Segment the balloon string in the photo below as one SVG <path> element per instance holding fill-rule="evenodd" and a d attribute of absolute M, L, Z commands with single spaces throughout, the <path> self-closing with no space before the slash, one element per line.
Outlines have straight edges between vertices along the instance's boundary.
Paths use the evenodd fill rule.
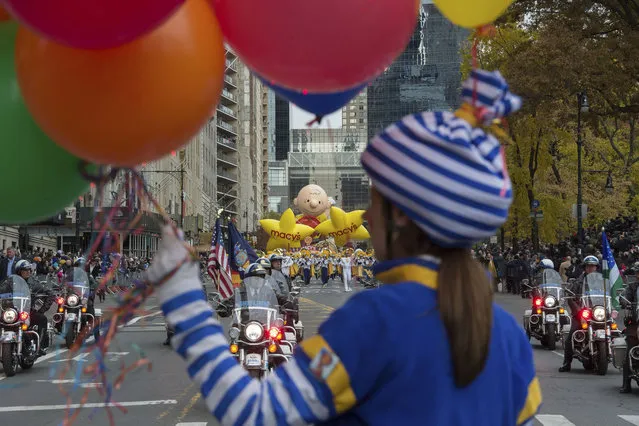
<path fill-rule="evenodd" d="M 313 120 L 309 121 L 306 125 L 309 127 L 316 123 L 319 124 L 320 124 L 324 117 L 323 115 L 316 115 L 316 116 Z"/>

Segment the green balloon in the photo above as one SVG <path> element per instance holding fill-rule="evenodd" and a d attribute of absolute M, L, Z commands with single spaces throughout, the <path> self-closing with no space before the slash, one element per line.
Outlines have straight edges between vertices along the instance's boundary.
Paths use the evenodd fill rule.
<path fill-rule="evenodd" d="M 18 28 L 18 23 L 10 21 L 0 23 L 0 186 L 0 224 L 22 224 L 35 222 L 51 217 L 73 203 L 76 198 L 88 190 L 89 183 L 80 173 L 81 160 L 60 148 L 38 127 L 24 104 L 17 80 L 14 61 L 16 36 Z"/>

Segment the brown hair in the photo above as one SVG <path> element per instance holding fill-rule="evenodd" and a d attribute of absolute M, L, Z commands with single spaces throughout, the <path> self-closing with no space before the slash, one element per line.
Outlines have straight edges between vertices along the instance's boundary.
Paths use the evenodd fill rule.
<path fill-rule="evenodd" d="M 401 250 L 403 256 L 413 256 L 427 253 L 441 259 L 438 277 L 438 307 L 449 341 L 455 384 L 459 388 L 463 388 L 471 384 L 483 370 L 488 356 L 491 334 L 493 313 L 492 300 L 492 290 L 486 271 L 471 255 L 470 249 L 446 249 L 433 244 L 423 231 L 411 222 L 410 225 L 397 229 L 398 237 L 395 241 L 401 242 Z"/>

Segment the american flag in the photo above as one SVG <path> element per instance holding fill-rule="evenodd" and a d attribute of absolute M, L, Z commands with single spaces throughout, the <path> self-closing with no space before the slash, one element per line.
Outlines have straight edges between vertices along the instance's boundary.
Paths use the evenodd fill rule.
<path fill-rule="evenodd" d="M 220 220 L 218 217 L 215 226 L 215 230 L 212 239 L 210 252 L 207 265 L 207 271 L 217 286 L 222 299 L 227 299 L 233 295 L 233 287 L 231 275 L 231 270 L 227 253 L 225 249 Z"/>

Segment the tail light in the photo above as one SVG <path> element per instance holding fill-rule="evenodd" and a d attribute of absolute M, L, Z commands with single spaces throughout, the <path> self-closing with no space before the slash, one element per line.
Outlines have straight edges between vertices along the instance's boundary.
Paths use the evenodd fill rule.
<path fill-rule="evenodd" d="M 60 305 L 64 304 L 64 299 L 65 298 L 59 297 L 57 299 L 57 304 Z"/>
<path fill-rule="evenodd" d="M 536 298 L 535 297 L 534 302 L 533 302 L 536 307 L 540 307 L 542 304 L 542 299 L 540 298 Z"/>
<path fill-rule="evenodd" d="M 30 313 L 22 311 L 24 312 L 20 312 L 19 317 L 21 321 L 25 321 L 29 318 L 29 314 Z"/>
<path fill-rule="evenodd" d="M 581 311 L 581 317 L 585 320 L 589 320 L 591 317 L 591 312 L 589 309 L 585 309 Z"/>
<path fill-rule="evenodd" d="M 280 330 L 276 327 L 272 327 L 269 331 L 269 336 L 271 339 L 280 340 L 282 339 L 282 334 Z"/>

